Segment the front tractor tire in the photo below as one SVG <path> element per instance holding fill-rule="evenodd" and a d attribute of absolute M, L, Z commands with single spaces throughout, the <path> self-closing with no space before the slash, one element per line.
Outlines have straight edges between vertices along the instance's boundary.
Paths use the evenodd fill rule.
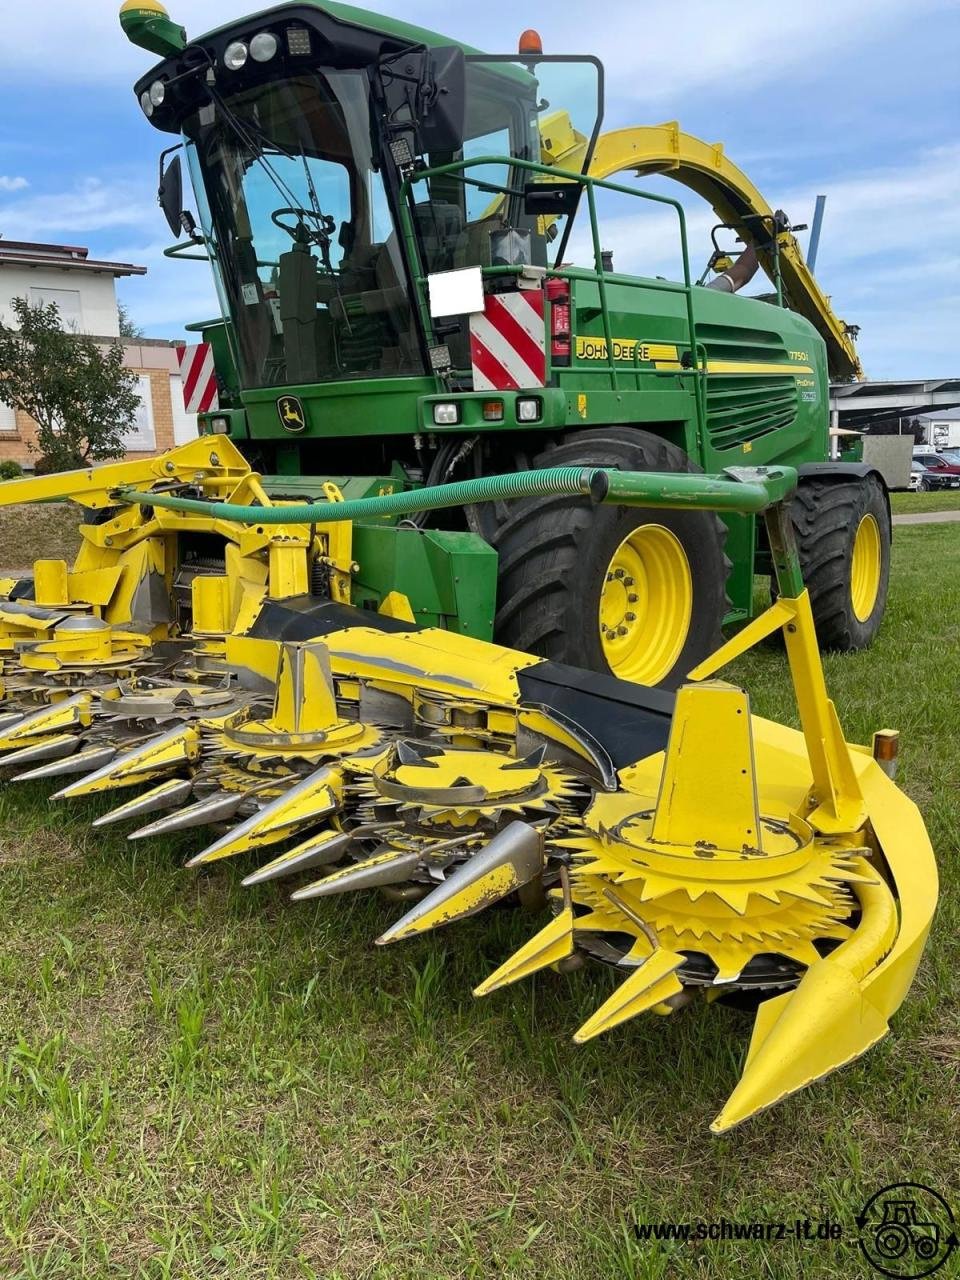
<path fill-rule="evenodd" d="M 698 511 L 679 512 L 593 504 L 589 498 L 549 497 L 523 500 L 515 504 L 492 538 L 500 556 L 496 640 L 502 644 L 552 660 L 588 668 L 642 684 L 676 688 L 689 671 L 721 643 L 720 627 L 726 610 L 726 581 L 729 569 L 723 550 L 725 527 L 713 513 Z M 653 434 L 627 427 L 600 428 L 571 434 L 533 459 L 534 467 L 592 466 L 635 471 L 689 472 L 698 470 L 682 450 Z"/>
<path fill-rule="evenodd" d="M 879 628 L 885 609 L 890 572 L 891 520 L 888 499 L 882 482 L 874 475 L 848 479 L 802 477 L 790 506 L 804 581 L 808 589 L 820 648 L 827 650 L 850 651 L 868 647 Z"/>

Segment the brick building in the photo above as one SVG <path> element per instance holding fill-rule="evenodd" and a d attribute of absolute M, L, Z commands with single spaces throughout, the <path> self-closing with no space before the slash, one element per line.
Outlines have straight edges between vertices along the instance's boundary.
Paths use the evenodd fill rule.
<path fill-rule="evenodd" d="M 56 303 L 64 326 L 105 342 L 119 338 L 119 316 L 115 286 L 117 278 L 146 275 L 146 267 L 91 259 L 87 248 L 0 239 L 0 322 L 9 325 L 14 322 L 10 304 L 14 297 L 26 297 L 33 305 Z M 127 457 L 137 458 L 165 450 L 196 435 L 196 418 L 184 412 L 176 344 L 163 339 L 125 339 L 124 365 L 137 376 L 141 404 L 135 424 L 126 437 Z M 13 459 L 29 470 L 37 459 L 28 446 L 36 433 L 31 418 L 0 401 L 0 460 Z"/>

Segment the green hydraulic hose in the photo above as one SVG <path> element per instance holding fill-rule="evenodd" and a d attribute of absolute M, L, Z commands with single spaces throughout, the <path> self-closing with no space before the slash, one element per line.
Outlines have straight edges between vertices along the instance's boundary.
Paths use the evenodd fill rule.
<path fill-rule="evenodd" d="M 347 501 L 260 506 L 247 506 L 208 501 L 124 487 L 114 493 L 116 500 L 250 525 L 311 524 L 407 515 L 423 511 L 535 496 L 590 496 L 594 501 L 661 508 L 748 512 L 760 512 L 776 499 L 772 489 L 795 483 L 795 475 L 790 468 L 769 468 L 769 482 L 762 476 L 746 481 L 702 474 L 629 472 L 569 466 L 533 470 L 461 481 L 403 492 Z"/>

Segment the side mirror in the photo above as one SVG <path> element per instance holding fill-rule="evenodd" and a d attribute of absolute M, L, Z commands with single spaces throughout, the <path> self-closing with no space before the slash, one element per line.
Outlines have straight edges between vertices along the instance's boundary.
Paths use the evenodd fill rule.
<path fill-rule="evenodd" d="M 441 46 L 429 50 L 426 56 L 420 95 L 421 111 L 419 125 L 420 141 L 425 153 L 445 153 L 461 150 L 464 141 L 466 106 L 466 68 L 464 52 L 459 46 Z"/>
<path fill-rule="evenodd" d="M 575 213 L 581 195 L 581 184 L 570 182 L 542 182 L 540 183 L 529 183 L 524 186 L 524 213 L 534 216 L 551 216 L 558 217 Z"/>
<path fill-rule="evenodd" d="M 181 217 L 183 205 L 183 188 L 181 159 L 178 154 L 161 173 L 158 191 L 158 200 L 167 223 L 174 236 L 178 241 L 183 233 Z"/>

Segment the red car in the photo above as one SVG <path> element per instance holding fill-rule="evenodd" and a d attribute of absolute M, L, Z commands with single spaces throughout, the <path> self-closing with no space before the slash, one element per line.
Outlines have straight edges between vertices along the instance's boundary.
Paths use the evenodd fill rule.
<path fill-rule="evenodd" d="M 927 452 L 914 452 L 913 460 L 920 463 L 924 468 L 930 471 L 960 475 L 960 463 L 955 463 L 938 453 L 931 450 Z"/>

